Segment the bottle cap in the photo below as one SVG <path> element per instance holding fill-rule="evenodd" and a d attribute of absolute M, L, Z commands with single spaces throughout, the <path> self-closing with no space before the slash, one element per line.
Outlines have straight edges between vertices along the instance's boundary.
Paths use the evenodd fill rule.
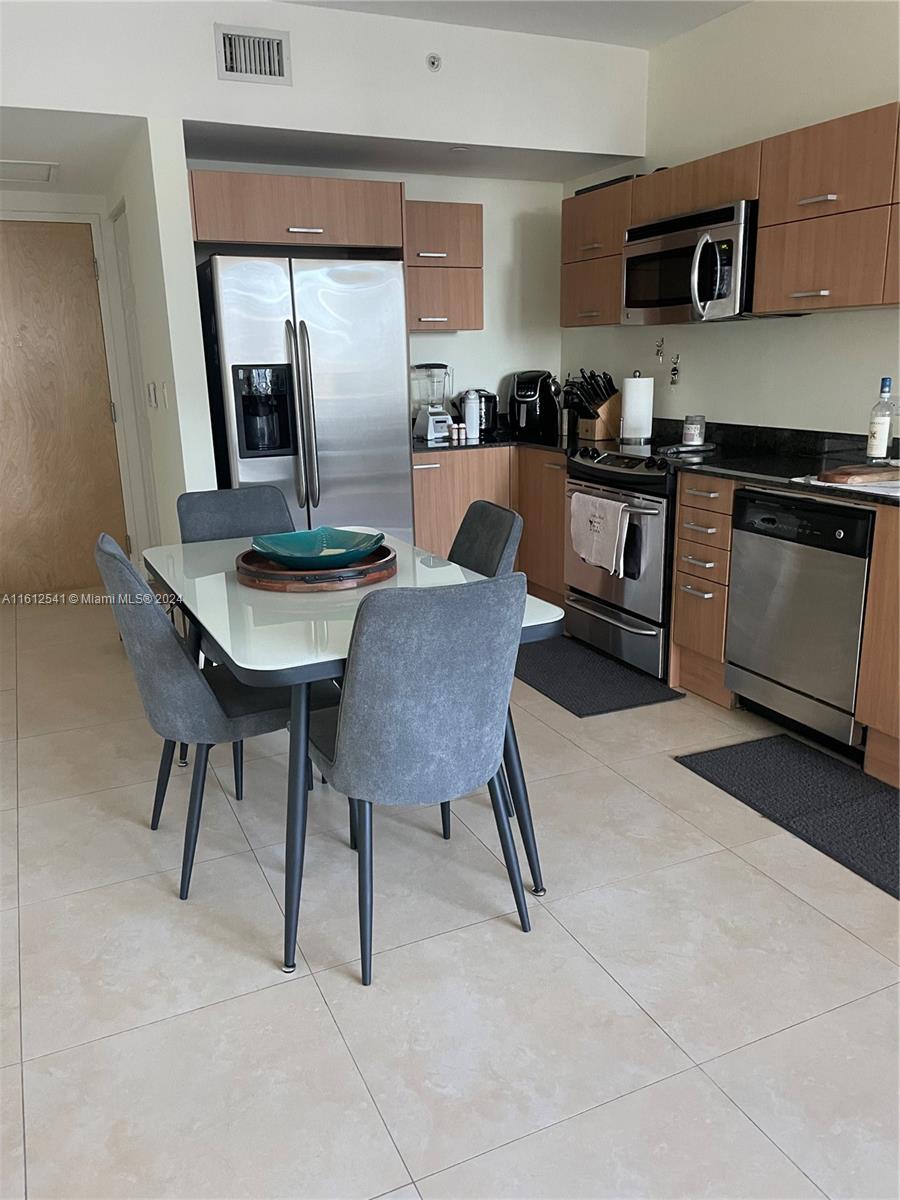
<path fill-rule="evenodd" d="M 892 388 L 892 377 L 882 377 L 881 382 L 880 391 L 890 393 Z"/>

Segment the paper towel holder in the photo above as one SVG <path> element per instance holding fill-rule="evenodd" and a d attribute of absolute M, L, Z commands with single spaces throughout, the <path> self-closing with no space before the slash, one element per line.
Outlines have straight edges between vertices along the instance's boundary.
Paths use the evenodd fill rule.
<path fill-rule="evenodd" d="M 639 447 L 650 445 L 652 436 L 653 386 L 653 377 L 643 378 L 640 370 L 635 370 L 631 377 L 623 378 L 622 395 L 622 411 L 619 440 L 621 445 Z M 636 386 L 634 380 L 641 380 Z"/>

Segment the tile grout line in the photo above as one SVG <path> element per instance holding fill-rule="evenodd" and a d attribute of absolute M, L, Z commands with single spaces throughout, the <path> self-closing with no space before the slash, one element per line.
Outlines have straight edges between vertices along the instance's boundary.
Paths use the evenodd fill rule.
<path fill-rule="evenodd" d="M 25 1065 L 24 1046 L 24 1022 L 21 917 L 21 875 L 20 846 L 21 828 L 19 798 L 19 750 L 18 723 L 18 614 L 16 610 L 14 624 L 13 674 L 16 691 L 15 720 L 16 748 L 16 857 L 17 940 L 19 1045 L 20 1103 L 21 1111 L 22 1133 L 23 1195 L 25 1200 L 28 1196 L 28 1164 L 24 1069 Z"/>

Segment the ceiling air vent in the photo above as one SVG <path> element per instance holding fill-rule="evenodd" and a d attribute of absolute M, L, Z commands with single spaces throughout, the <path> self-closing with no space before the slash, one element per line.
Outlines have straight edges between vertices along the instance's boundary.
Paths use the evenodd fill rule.
<path fill-rule="evenodd" d="M 218 78 L 224 80 L 291 85 L 291 65 L 289 32 L 282 31 L 237 27 L 214 24 L 215 31 Z"/>

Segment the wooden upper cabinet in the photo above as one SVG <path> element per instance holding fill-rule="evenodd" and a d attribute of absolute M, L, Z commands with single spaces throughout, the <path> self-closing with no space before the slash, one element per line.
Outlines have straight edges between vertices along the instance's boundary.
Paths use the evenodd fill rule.
<path fill-rule="evenodd" d="M 191 171 L 191 181 L 197 241 L 253 244 L 385 247 L 402 247 L 402 185 L 390 182 L 222 171 Z"/>
<path fill-rule="evenodd" d="M 754 313 L 806 312 L 824 309 L 879 305 L 883 302 L 890 207 L 886 206 L 807 221 L 799 221 L 760 229 L 757 243 L 755 288 L 753 308 Z"/>
<path fill-rule="evenodd" d="M 894 204 L 891 209 L 885 277 L 883 303 L 894 305 L 900 304 L 900 205 Z"/>
<path fill-rule="evenodd" d="M 408 267 L 406 273 L 407 310 L 409 332 L 433 332 L 483 329 L 484 324 L 483 313 L 483 274 L 481 270 L 470 268 L 449 268 L 438 270 L 422 267 Z"/>
<path fill-rule="evenodd" d="M 898 103 L 892 103 L 766 139 L 762 144 L 759 221 L 764 226 L 890 204 L 894 187 L 898 121 Z"/>
<path fill-rule="evenodd" d="M 622 253 L 625 231 L 630 221 L 631 207 L 632 180 L 621 183 L 564 199 L 562 205 L 562 241 L 561 252 L 562 262 L 567 263 Z"/>
<path fill-rule="evenodd" d="M 898 625 L 900 621 L 900 593 L 897 582 L 900 571 L 900 509 L 882 504 L 877 510 L 867 596 L 859 680 L 855 716 L 859 723 L 873 727 L 895 738 L 900 738 L 900 656 L 898 652 Z"/>
<path fill-rule="evenodd" d="M 639 225 L 671 216 L 712 208 L 741 200 L 755 199 L 759 196 L 760 143 L 756 142 L 651 174 L 633 181 L 630 225 Z"/>
<path fill-rule="evenodd" d="M 560 324 L 564 327 L 615 325 L 620 323 L 622 307 L 622 254 L 583 262 L 562 264 L 561 272 Z"/>
<path fill-rule="evenodd" d="M 481 268 L 483 264 L 483 206 L 479 204 L 412 201 L 407 201 L 405 206 L 406 220 L 405 261 L 409 266 L 424 266 Z"/>

